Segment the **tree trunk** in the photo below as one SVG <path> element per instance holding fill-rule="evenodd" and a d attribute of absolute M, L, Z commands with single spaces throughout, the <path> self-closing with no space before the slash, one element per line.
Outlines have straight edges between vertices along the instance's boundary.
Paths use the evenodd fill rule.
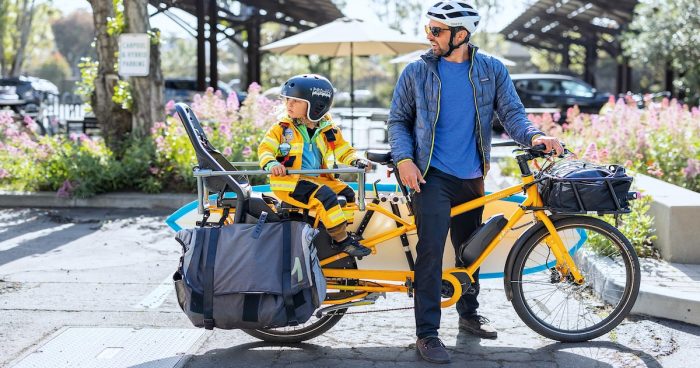
<path fill-rule="evenodd" d="M 163 79 L 160 60 L 159 39 L 157 43 L 152 41 L 150 51 L 149 76 L 143 77 L 130 77 L 131 92 L 133 101 L 132 108 L 133 118 L 132 131 L 135 137 L 147 137 L 154 122 L 164 120 L 163 87 Z M 124 11 L 127 33 L 146 33 L 151 31 L 147 9 L 148 0 L 124 0 Z"/>
<path fill-rule="evenodd" d="M 97 75 L 94 82 L 95 88 L 92 107 L 106 143 L 120 157 L 123 150 L 122 143 L 131 130 L 131 113 L 113 102 L 114 88 L 120 78 L 115 69 L 115 64 L 117 60 L 118 44 L 117 39 L 108 35 L 107 30 L 107 18 L 115 15 L 112 1 L 98 0 L 89 0 L 93 10 L 93 19 L 95 27 L 97 59 L 99 63 Z"/>
<path fill-rule="evenodd" d="M 6 33 L 6 29 L 7 25 L 6 21 L 7 17 L 6 14 L 9 7 L 7 2 L 3 0 L 0 0 L 0 77 L 5 77 L 7 74 L 6 63 L 4 55 L 5 55 L 4 42 L 4 37 Z"/>
<path fill-rule="evenodd" d="M 25 0 L 22 4 L 22 9 L 17 18 L 16 25 L 18 31 L 19 29 L 20 35 L 19 42 L 14 49 L 16 52 L 13 59 L 9 75 L 15 77 L 19 76 L 22 70 L 22 65 L 24 61 L 24 53 L 30 36 L 35 6 L 34 0 Z M 12 41 L 17 42 L 17 39 Z"/>

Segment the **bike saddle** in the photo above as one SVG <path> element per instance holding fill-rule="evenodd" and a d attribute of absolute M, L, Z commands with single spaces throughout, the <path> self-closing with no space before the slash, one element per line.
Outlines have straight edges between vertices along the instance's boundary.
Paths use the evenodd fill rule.
<path fill-rule="evenodd" d="M 390 151 L 367 151 L 366 154 L 367 159 L 373 162 L 375 162 L 383 165 L 387 165 L 391 163 L 392 162 L 391 153 Z"/>

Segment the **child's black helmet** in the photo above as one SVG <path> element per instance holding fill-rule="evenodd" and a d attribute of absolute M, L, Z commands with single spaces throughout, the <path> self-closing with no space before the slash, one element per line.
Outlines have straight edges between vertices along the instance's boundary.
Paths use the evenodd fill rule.
<path fill-rule="evenodd" d="M 283 84 L 280 95 L 284 97 L 308 101 L 307 118 L 314 122 L 318 121 L 329 111 L 333 101 L 334 92 L 333 87 L 330 81 L 322 76 L 314 74 L 305 74 L 292 77 Z"/>

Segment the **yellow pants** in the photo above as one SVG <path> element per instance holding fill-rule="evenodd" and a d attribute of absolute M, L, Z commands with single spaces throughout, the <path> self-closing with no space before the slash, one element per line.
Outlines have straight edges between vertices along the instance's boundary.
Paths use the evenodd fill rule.
<path fill-rule="evenodd" d="M 354 202 L 355 197 L 355 193 L 347 184 L 342 181 L 329 179 L 322 176 L 317 177 L 301 176 L 293 192 L 274 191 L 274 193 L 280 200 L 300 208 L 314 210 L 317 216 L 327 229 L 334 228 L 345 223 L 346 219 L 337 199 L 337 194 L 344 195 L 348 200 L 348 202 Z"/>

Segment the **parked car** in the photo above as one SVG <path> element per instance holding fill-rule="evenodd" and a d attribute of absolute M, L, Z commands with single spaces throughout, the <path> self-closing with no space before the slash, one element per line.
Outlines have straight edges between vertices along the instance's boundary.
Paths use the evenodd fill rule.
<path fill-rule="evenodd" d="M 197 90 L 197 82 L 195 79 L 181 78 L 169 78 L 165 80 L 164 91 L 164 97 L 165 101 L 173 100 L 176 102 L 192 102 L 194 94 L 201 93 L 203 92 Z M 234 91 L 229 85 L 221 81 L 219 81 L 216 88 L 221 91 L 225 99 L 228 95 Z M 247 93 L 239 91 L 235 91 L 240 102 L 242 102 L 247 96 Z"/>
<path fill-rule="evenodd" d="M 565 113 L 567 108 L 578 105 L 582 112 L 591 113 L 597 113 L 604 104 L 608 101 L 610 94 L 598 91 L 587 83 L 577 78 L 565 75 L 549 74 L 513 74 L 511 77 L 517 92 L 526 108 L 556 108 Z"/>
<path fill-rule="evenodd" d="M 59 95 L 58 88 L 51 82 L 43 79 L 27 76 L 0 78 L 0 109 L 8 109 L 14 111 L 16 118 L 21 119 L 27 116 L 32 117 L 42 130 L 42 134 L 46 134 L 50 129 L 48 116 L 46 112 L 47 108 L 57 103 Z"/>
<path fill-rule="evenodd" d="M 585 82 L 577 78 L 569 76 L 556 74 L 512 74 L 511 77 L 517 93 L 528 112 L 557 112 L 561 113 L 560 123 L 565 121 L 567 109 L 576 104 L 583 113 L 598 113 L 608 100 L 611 94 L 604 92 L 600 92 Z M 503 130 L 498 120 L 494 119 L 494 127 L 498 130 Z"/>

